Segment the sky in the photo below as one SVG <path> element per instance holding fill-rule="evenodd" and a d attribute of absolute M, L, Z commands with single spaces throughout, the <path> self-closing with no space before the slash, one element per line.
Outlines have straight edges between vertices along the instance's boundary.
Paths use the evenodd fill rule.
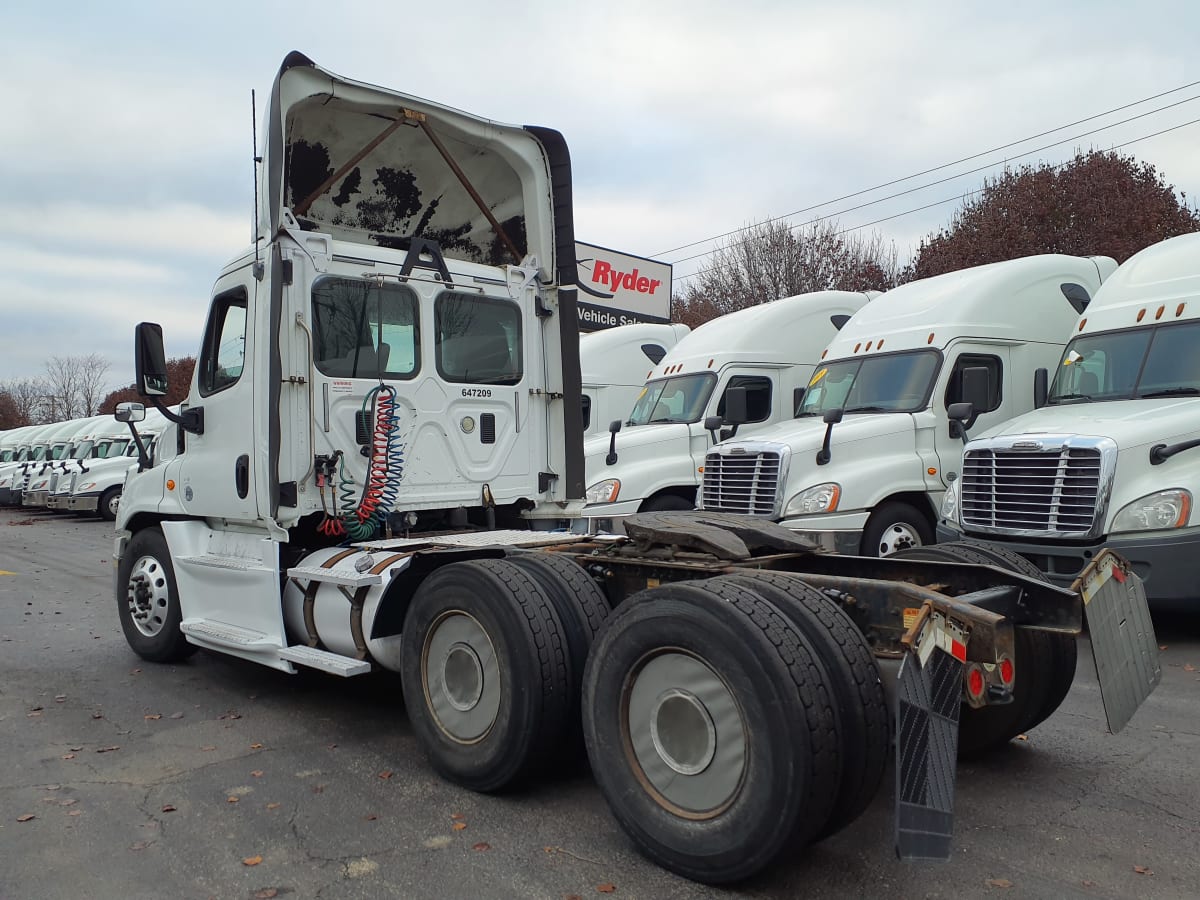
<path fill-rule="evenodd" d="M 924 236 L 947 224 L 963 198 L 1006 166 L 1063 162 L 1078 150 L 1117 148 L 1151 164 L 1190 200 L 1200 194 L 1200 63 L 1195 51 L 1200 5 L 1191 0 L 1138 3 L 1078 0 L 1003 3 L 770 0 L 582 3 L 460 0 L 450 6 L 395 2 L 77 2 L 61 4 L 20 4 L 6 10 L 0 30 L 0 74 L 7 89 L 0 130 L 0 381 L 41 375 L 49 357 L 97 353 L 108 361 L 111 388 L 132 382 L 132 327 L 143 319 L 162 323 L 168 356 L 195 355 L 217 270 L 250 242 L 253 197 L 250 90 L 258 93 L 260 119 L 274 75 L 287 52 L 298 49 L 328 70 L 505 122 L 551 126 L 565 135 L 572 157 L 577 239 L 673 263 L 677 293 L 704 262 L 715 237 L 781 215 L 798 226 L 821 214 L 866 234 L 875 229 L 907 260 Z M 831 201 L 978 154 L 978 158 L 838 202 Z"/>

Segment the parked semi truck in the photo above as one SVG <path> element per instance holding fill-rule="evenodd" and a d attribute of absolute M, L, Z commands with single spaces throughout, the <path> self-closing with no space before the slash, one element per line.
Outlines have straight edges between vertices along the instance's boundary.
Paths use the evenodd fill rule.
<path fill-rule="evenodd" d="M 961 479 L 951 485 L 943 501 L 938 536 L 942 540 L 985 539 L 1002 545 L 1035 563 L 1056 584 L 1069 585 L 1102 547 L 1118 549 L 1145 581 L 1152 606 L 1194 610 L 1197 596 L 1194 555 L 1200 553 L 1200 517 L 1194 507 L 1200 484 L 1200 232 L 1160 242 L 1131 257 L 1107 281 L 1073 327 L 1047 397 L 1041 396 L 1038 408 L 979 435 L 965 447 Z"/>
<path fill-rule="evenodd" d="M 36 432 L 30 436 L 31 443 L 28 456 L 14 469 L 9 487 L 8 503 L 13 506 L 23 506 L 25 492 L 33 479 L 50 470 L 66 451 L 69 440 L 80 427 L 79 420 L 68 420 L 40 426 Z"/>
<path fill-rule="evenodd" d="M 963 430 L 988 428 L 1034 407 L 1034 369 L 1056 361 L 1080 311 L 1117 264 L 1109 258 L 1042 255 L 986 265 L 912 282 L 887 292 L 855 314 L 829 345 L 809 384 L 797 418 L 749 438 L 723 442 L 708 452 L 699 502 L 702 508 L 768 517 L 833 551 L 878 556 L 932 543 L 942 494 L 960 473 Z M 961 421 L 955 418 L 955 404 L 972 404 Z"/>
<path fill-rule="evenodd" d="M 597 520 L 593 525 L 604 530 L 619 528 L 620 517 L 636 512 L 693 509 L 706 451 L 723 436 L 752 434 L 794 415 L 821 351 L 850 317 L 879 292 L 822 291 L 784 298 L 727 314 L 700 326 L 675 346 L 648 375 L 636 403 L 608 426 L 611 433 L 588 438 L 584 447 L 588 505 L 584 516 Z"/>
<path fill-rule="evenodd" d="M 563 137 L 548 128 L 508 126 L 334 75 L 294 52 L 278 71 L 267 114 L 259 224 L 254 244 L 218 275 L 188 399 L 126 483 L 115 529 L 116 602 L 127 642 L 145 660 L 178 661 L 200 646 L 292 673 L 299 665 L 350 678 L 378 668 L 397 670 L 414 735 L 437 772 L 468 789 L 490 791 L 543 775 L 578 744 L 579 725 L 599 786 L 621 826 L 647 856 L 691 879 L 714 882 L 746 878 L 794 843 L 816 841 L 853 821 L 877 792 L 895 733 L 898 738 L 898 848 L 905 857 L 945 857 L 949 850 L 955 746 L 960 732 L 979 749 L 1005 742 L 1054 711 L 1044 666 L 1070 652 L 1086 609 L 1098 660 L 1124 655 L 1140 664 L 1100 669 L 1112 728 L 1119 728 L 1157 682 L 1156 647 L 1139 581 L 1113 553 L 1097 557 L 1081 591 L 1064 590 L 1019 570 L 1003 553 L 932 547 L 955 563 L 838 558 L 765 521 L 692 512 L 642 514 L 626 520 L 627 537 L 601 540 L 538 528 L 581 512 L 584 491 L 570 163 Z M 137 385 L 151 403 L 169 389 L 160 328 L 143 322 L 135 335 Z M 876 657 L 900 660 L 896 708 L 889 709 Z M 1054 632 L 1061 640 L 1043 656 L 1029 651 L 1029 639 Z M 126 403 L 117 413 L 135 429 L 144 407 Z M 1113 615 L 1138 627 L 1110 628 Z"/>
<path fill-rule="evenodd" d="M 77 462 L 90 456 L 95 446 L 95 432 L 98 427 L 110 428 L 115 424 L 111 416 L 79 418 L 70 422 L 74 427 L 61 436 L 61 440 L 51 448 L 51 460 L 30 477 L 22 496 L 22 505 L 26 507 L 47 507 L 50 495 L 55 491 L 60 478 L 67 477 L 77 468 Z"/>
<path fill-rule="evenodd" d="M 614 418 L 627 416 L 641 392 L 647 375 L 690 330 L 685 324 L 632 323 L 582 335 L 579 342 L 584 436 L 605 432 Z"/>
<path fill-rule="evenodd" d="M 125 426 L 115 421 L 111 415 L 105 415 L 97 418 L 76 441 L 75 450 L 63 470 L 49 487 L 44 505 L 49 509 L 63 511 L 67 510 L 66 503 L 76 482 L 76 475 L 89 473 L 91 465 L 108 457 L 115 441 L 126 444 L 130 443 L 130 437 Z"/>

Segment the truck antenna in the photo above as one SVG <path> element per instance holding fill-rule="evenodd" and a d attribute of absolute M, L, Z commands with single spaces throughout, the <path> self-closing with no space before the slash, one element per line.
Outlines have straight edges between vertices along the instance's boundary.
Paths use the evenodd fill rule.
<path fill-rule="evenodd" d="M 252 139 L 253 145 L 252 149 L 254 189 L 253 230 L 255 253 L 255 262 L 254 269 L 256 276 L 261 279 L 262 265 L 259 256 L 259 240 L 260 240 L 258 168 L 263 158 L 257 153 L 256 108 L 256 98 L 254 88 L 251 93 L 252 119 Z"/>

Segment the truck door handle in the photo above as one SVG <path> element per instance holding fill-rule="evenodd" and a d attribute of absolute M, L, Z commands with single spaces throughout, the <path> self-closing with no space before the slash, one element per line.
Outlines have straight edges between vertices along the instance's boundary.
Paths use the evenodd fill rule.
<path fill-rule="evenodd" d="M 235 468 L 235 485 L 239 499 L 246 499 L 249 488 L 249 457 L 246 453 L 236 459 Z"/>

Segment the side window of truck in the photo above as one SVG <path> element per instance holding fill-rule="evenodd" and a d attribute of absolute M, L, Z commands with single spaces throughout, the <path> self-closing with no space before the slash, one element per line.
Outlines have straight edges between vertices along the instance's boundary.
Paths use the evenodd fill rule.
<path fill-rule="evenodd" d="M 198 363 L 198 385 L 201 396 L 208 396 L 230 387 L 238 381 L 244 369 L 247 309 L 246 293 L 240 289 L 217 296 L 214 300 L 204 338 L 200 359 Z"/>
<path fill-rule="evenodd" d="M 747 405 L 748 423 L 761 422 L 770 418 L 772 410 L 772 382 L 770 378 L 759 376 L 734 375 L 730 380 L 718 403 L 716 415 L 724 417 L 726 404 L 726 395 L 729 389 L 735 387 L 745 387 L 747 394 Z"/>
<path fill-rule="evenodd" d="M 987 369 L 989 374 L 989 400 L 986 408 L 977 410 L 976 413 L 986 413 L 996 410 L 1000 405 L 1002 398 L 1002 362 L 997 356 L 978 354 L 963 354 L 957 359 L 948 381 L 943 404 L 948 408 L 950 404 L 963 401 L 962 382 L 964 369 L 982 367 Z"/>
<path fill-rule="evenodd" d="M 438 373 L 444 380 L 455 383 L 513 385 L 521 381 L 523 374 L 521 315 L 520 307 L 511 301 L 447 292 L 435 300 L 435 337 Z"/>

